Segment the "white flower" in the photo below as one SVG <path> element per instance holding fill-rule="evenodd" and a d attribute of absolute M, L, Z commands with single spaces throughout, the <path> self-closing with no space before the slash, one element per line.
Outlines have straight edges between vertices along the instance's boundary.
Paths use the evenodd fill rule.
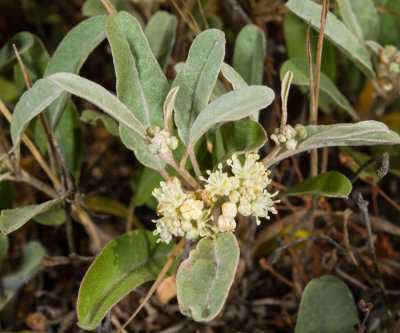
<path fill-rule="evenodd" d="M 220 232 L 230 232 L 234 231 L 236 227 L 236 223 L 234 219 L 229 217 L 223 216 L 225 215 L 220 215 L 218 219 L 218 225 Z"/>
<path fill-rule="evenodd" d="M 165 130 L 161 130 L 159 127 L 155 126 L 155 128 L 153 128 L 149 131 L 148 129 L 150 143 L 148 146 L 151 152 L 155 154 L 160 154 L 168 152 L 168 151 L 176 149 L 178 145 L 178 141 L 175 137 L 170 135 L 170 133 Z"/>
<path fill-rule="evenodd" d="M 204 205 L 203 201 L 192 199 L 188 199 L 184 201 L 180 207 L 180 211 L 184 219 L 189 220 L 196 220 L 200 218 Z"/>
<path fill-rule="evenodd" d="M 207 174 L 210 176 L 206 179 L 203 177 L 199 178 L 207 183 L 204 188 L 214 196 L 228 196 L 230 192 L 236 188 L 238 184 L 234 177 L 228 177 L 227 173 L 222 172 L 222 165 L 220 162 L 216 171 L 212 173 L 208 169 Z"/>
<path fill-rule="evenodd" d="M 237 205 L 231 202 L 225 202 L 221 207 L 222 211 L 222 215 L 223 215 L 228 218 L 235 218 L 237 214 Z"/>
<path fill-rule="evenodd" d="M 180 181 L 175 177 L 174 177 L 166 182 L 160 182 L 160 188 L 154 189 L 152 193 L 154 197 L 158 200 L 159 205 L 158 206 L 158 214 L 161 215 L 161 214 L 168 215 L 174 214 L 175 210 L 182 204 L 186 197 L 186 196 L 181 187 Z"/>

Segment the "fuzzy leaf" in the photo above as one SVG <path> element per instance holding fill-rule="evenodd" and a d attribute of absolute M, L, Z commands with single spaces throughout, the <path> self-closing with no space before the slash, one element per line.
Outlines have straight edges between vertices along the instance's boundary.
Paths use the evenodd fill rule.
<path fill-rule="evenodd" d="M 320 81 L 320 90 L 324 92 L 331 99 L 334 104 L 348 113 L 354 120 L 359 118 L 357 114 L 351 105 L 347 100 L 341 93 L 337 88 L 335 84 L 330 80 L 328 76 L 321 72 Z M 293 84 L 302 86 L 309 87 L 309 74 L 307 60 L 304 58 L 292 58 L 284 63 L 281 68 L 280 75 L 282 79 L 288 70 L 293 71 Z M 315 69 L 313 71 L 315 74 Z"/>
<path fill-rule="evenodd" d="M 202 111 L 193 124 L 190 131 L 189 145 L 194 146 L 195 144 L 206 131 L 215 125 L 224 122 L 238 120 L 246 117 L 257 111 L 261 110 L 270 104 L 274 98 L 274 94 L 272 90 L 265 86 L 250 86 L 232 91 L 220 97 L 211 103 Z"/>
<path fill-rule="evenodd" d="M 284 147 L 277 156 L 270 160 L 264 160 L 264 164 L 267 168 L 276 163 L 286 158 L 301 152 L 324 147 L 335 146 L 359 146 L 382 145 L 389 145 L 400 144 L 400 136 L 395 132 L 390 130 L 385 124 L 375 121 L 364 121 L 352 124 L 316 125 L 305 126 L 307 133 L 307 138 L 300 140 L 295 150 L 286 150 Z"/>
<path fill-rule="evenodd" d="M 226 80 L 228 80 L 234 90 L 246 87 L 248 85 L 244 79 L 241 76 L 234 68 L 229 65 L 225 63 L 222 63 L 221 70 L 222 73 Z"/>
<path fill-rule="evenodd" d="M 107 17 L 105 16 L 97 16 L 85 20 L 71 30 L 67 34 L 58 46 L 47 66 L 43 76 L 45 77 L 58 72 L 69 72 L 77 74 L 89 55 L 105 38 L 105 25 Z M 45 112 L 46 118 L 47 118 L 52 129 L 56 128 L 62 113 L 66 106 L 70 96 L 68 93 L 63 93 L 59 99 L 49 107 L 49 110 Z"/>
<path fill-rule="evenodd" d="M 379 17 L 372 0 L 355 1 L 347 0 L 337 0 L 339 7 L 340 14 L 344 22 L 347 26 L 353 33 L 356 36 L 362 41 L 372 40 L 376 40 L 379 34 Z"/>
<path fill-rule="evenodd" d="M 296 326 L 295 333 L 318 333 L 322 332 L 331 333 L 337 332 L 346 333 L 354 333 L 354 328 L 359 322 L 357 311 L 353 297 L 348 287 L 340 280 L 333 276 L 328 275 L 317 279 L 313 279 L 306 287 L 303 293 Z"/>
<path fill-rule="evenodd" d="M 246 25 L 240 32 L 236 39 L 233 57 L 233 67 L 249 85 L 258 85 L 262 84 L 262 81 L 264 69 L 264 60 L 266 52 L 266 39 L 264 34 L 256 25 Z"/>
<path fill-rule="evenodd" d="M 180 309 L 183 314 L 192 318 L 197 321 L 209 321 L 216 317 L 221 310 L 227 297 L 235 275 L 239 259 L 239 248 L 235 236 L 231 233 L 220 233 L 216 239 L 209 237 L 201 239 L 198 243 L 196 249 L 190 252 L 189 258 L 180 265 L 177 275 L 177 295 Z"/>
<path fill-rule="evenodd" d="M 328 12 L 327 21 L 324 32 L 324 35 L 334 44 L 343 51 L 364 74 L 370 79 L 375 76 L 369 56 L 365 48 L 356 36 L 332 13 Z M 316 29 L 320 29 L 321 14 L 322 6 L 310 0 L 291 0 L 286 3 L 286 5 L 289 9 L 298 16 L 307 22 L 311 21 L 311 25 Z"/>
<path fill-rule="evenodd" d="M 159 11 L 152 16 L 145 29 L 145 34 L 148 40 L 151 49 L 158 61 L 162 69 L 165 70 L 168 62 L 169 57 L 172 51 L 173 46 L 175 42 L 176 33 L 177 21 L 176 17 L 164 11 Z"/>
<path fill-rule="evenodd" d="M 89 268 L 81 284 L 78 299 L 77 309 L 78 319 L 78 325 L 85 329 L 93 329 L 98 325 L 109 309 L 135 288 L 145 282 L 156 279 L 158 274 L 175 248 L 175 244 L 157 243 L 157 238 L 151 231 L 135 230 L 117 238 L 108 243 Z M 169 273 L 174 273 L 177 263 L 170 268 Z"/>
<path fill-rule="evenodd" d="M 207 105 L 216 82 L 225 53 L 225 40 L 224 33 L 219 30 L 211 29 L 205 31 L 198 35 L 191 46 L 187 60 L 183 68 L 176 77 L 173 83 L 173 87 L 179 86 L 179 90 L 175 102 L 175 122 L 182 140 L 186 146 L 189 141 L 189 135 L 190 129 L 200 113 Z"/>
<path fill-rule="evenodd" d="M 292 186 L 284 191 L 279 192 L 279 197 L 294 196 L 303 196 L 310 195 L 314 196 L 335 197 L 347 198 L 350 193 L 352 189 L 352 185 L 348 178 L 342 174 L 336 171 L 330 171 L 323 174 L 313 177 L 307 179 L 299 183 Z"/>
<path fill-rule="evenodd" d="M 8 234 L 18 229 L 26 223 L 31 219 L 37 215 L 49 211 L 53 207 L 61 202 L 62 202 L 63 198 L 58 198 L 53 200 L 47 201 L 41 204 L 35 205 L 20 206 L 14 209 L 6 209 L 1 211 L 0 220 L 0 231 L 5 234 Z"/>
<path fill-rule="evenodd" d="M 115 136 L 119 136 L 118 124 L 114 119 L 109 116 L 93 110 L 85 110 L 84 112 L 83 110 L 81 117 L 79 118 L 81 122 L 92 124 L 90 125 L 100 126 L 104 128 L 111 134 Z"/>

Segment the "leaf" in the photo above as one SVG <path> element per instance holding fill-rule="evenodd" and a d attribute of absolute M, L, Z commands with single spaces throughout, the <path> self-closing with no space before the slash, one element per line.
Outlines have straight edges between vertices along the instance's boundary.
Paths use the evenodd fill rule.
<path fill-rule="evenodd" d="M 43 76 L 45 77 L 58 72 L 69 72 L 77 74 L 89 55 L 105 38 L 105 25 L 107 17 L 105 16 L 97 16 L 85 20 L 71 30 L 67 34 L 58 46 L 47 66 Z M 46 117 L 52 130 L 56 128 L 60 119 L 61 115 L 65 108 L 70 97 L 69 93 L 64 93 L 55 103 L 50 106 L 48 111 L 45 112 Z"/>
<path fill-rule="evenodd" d="M 31 219 L 37 215 L 49 211 L 53 207 L 61 202 L 62 202 L 63 198 L 58 198 L 42 203 L 42 204 L 22 206 L 14 209 L 6 209 L 1 211 L 0 220 L 0 231 L 5 234 L 9 234 L 14 231 L 18 229 L 26 223 Z"/>
<path fill-rule="evenodd" d="M 294 196 L 303 196 L 310 195 L 315 196 L 334 197 L 347 198 L 350 193 L 352 189 L 352 185 L 348 178 L 342 174 L 336 171 L 330 171 L 314 177 L 309 178 L 288 188 L 287 190 L 279 192 L 279 197 Z"/>
<path fill-rule="evenodd" d="M 287 50 L 288 59 L 296 58 L 298 57 L 307 59 L 306 44 L 306 37 L 308 28 L 307 24 L 294 14 L 289 11 L 285 16 L 283 21 L 284 37 Z M 336 48 L 329 40 L 325 39 L 323 45 L 321 71 L 327 75 L 335 84 L 337 75 L 337 55 Z M 316 34 L 318 34 L 313 28 L 310 32 L 310 46 L 312 57 L 312 59 L 316 59 L 316 52 L 318 39 Z"/>
<path fill-rule="evenodd" d="M 111 15 L 107 24 L 107 36 L 111 46 L 115 70 L 117 78 L 117 94 L 119 99 L 126 105 L 145 128 L 151 125 L 163 126 L 163 105 L 166 97 L 169 91 L 169 84 L 150 48 L 146 38 L 139 24 L 133 17 L 123 12 Z M 139 161 L 146 166 L 156 169 L 164 164 L 159 158 L 152 153 L 136 134 L 128 130 L 125 125 L 120 125 L 120 133 L 123 143 L 130 149 L 134 150 Z"/>
<path fill-rule="evenodd" d="M 232 67 L 224 62 L 223 62 L 221 67 L 221 71 L 226 80 L 228 80 L 234 90 L 246 87 L 248 85 L 236 70 Z"/>
<path fill-rule="evenodd" d="M 88 16 L 105 15 L 109 14 L 107 10 L 100 0 L 87 0 L 82 7 L 82 11 L 83 15 Z M 129 13 L 135 17 L 139 22 L 141 26 L 144 26 L 144 22 L 141 16 L 130 2 L 126 0 L 109 0 L 113 4 L 117 11 L 125 11 Z"/>
<path fill-rule="evenodd" d="M 92 110 L 85 110 L 84 112 L 83 110 L 81 117 L 79 118 L 82 122 L 97 126 L 103 127 L 104 128 L 111 134 L 115 136 L 119 136 L 118 123 L 112 118 L 106 115 L 96 111 Z"/>
<path fill-rule="evenodd" d="M 3 277 L 1 282 L 3 289 L 3 294 L 0 300 L 0 310 L 1 312 L 4 308 L 13 297 L 19 288 L 26 283 L 35 275 L 39 268 L 42 260 L 45 254 L 43 247 L 37 242 L 31 242 L 24 248 L 23 256 L 20 264 L 16 272 L 10 275 Z"/>
<path fill-rule="evenodd" d="M 324 32 L 324 35 L 334 44 L 345 53 L 362 72 L 370 79 L 371 79 L 375 76 L 369 56 L 364 47 L 358 39 L 344 24 L 344 23 L 337 19 L 335 15 L 329 12 L 328 11 L 327 21 Z M 307 22 L 311 21 L 311 25 L 316 29 L 320 28 L 321 13 L 322 7 L 310 0 L 291 0 L 286 3 L 286 5 L 289 9 L 298 16 Z"/>
<path fill-rule="evenodd" d="M 264 69 L 264 60 L 266 52 L 266 39 L 264 34 L 256 25 L 246 25 L 240 32 L 237 37 L 235 44 L 233 56 L 233 67 L 249 85 L 258 85 L 262 84 L 262 81 Z"/>
<path fill-rule="evenodd" d="M 12 45 L 15 44 L 19 52 L 32 81 L 34 81 L 42 76 L 48 61 L 49 56 L 41 40 L 36 36 L 28 32 L 20 32 L 5 44 L 0 51 L 0 72 L 17 62 L 16 56 Z M 20 70 L 18 65 L 18 70 Z"/>
<path fill-rule="evenodd" d="M 145 29 L 145 34 L 147 38 L 149 45 L 151 49 L 158 61 L 160 65 L 164 71 L 167 66 L 168 60 L 170 55 L 172 51 L 176 36 L 177 20 L 175 16 L 168 13 L 164 11 L 159 11 L 152 16 Z"/>
<path fill-rule="evenodd" d="M 379 34 L 379 17 L 372 0 L 365 0 L 361 2 L 357 1 L 345 0 L 338 0 L 337 2 L 339 6 L 340 15 L 341 15 L 344 22 L 347 26 L 353 33 L 356 36 L 362 41 L 372 40 L 376 40 Z"/>
<path fill-rule="evenodd" d="M 28 281 L 37 271 L 45 254 L 43 247 L 37 242 L 30 242 L 25 248 L 21 262 L 16 272 L 10 275 L 6 276 L 2 279 L 2 284 L 4 288 L 8 291 L 15 291 Z"/>
<path fill-rule="evenodd" d="M 64 223 L 66 219 L 65 209 L 63 208 L 56 208 L 40 214 L 34 217 L 33 218 L 34 221 L 40 224 L 47 226 L 56 226 L 60 225 Z"/>
<path fill-rule="evenodd" d="M 219 128 L 216 131 L 213 143 L 213 164 L 216 165 L 220 161 L 233 153 L 241 153 L 246 152 L 260 148 L 264 144 L 267 139 L 265 131 L 259 123 L 251 121 L 236 121 L 234 122 L 230 122 L 223 125 Z"/>
<path fill-rule="evenodd" d="M 295 330 L 295 333 L 313 333 L 328 332 L 354 333 L 354 328 L 359 322 L 357 311 L 353 297 L 348 287 L 340 280 L 333 276 L 328 275 L 317 279 L 313 279 L 307 286 L 304 291 L 300 305 L 299 313 Z"/>
<path fill-rule="evenodd" d="M 89 211 L 114 215 L 123 218 L 127 218 L 127 207 L 123 204 L 118 201 L 105 197 L 97 196 L 89 197 L 84 199 L 85 208 Z"/>
<path fill-rule="evenodd" d="M 135 230 L 115 239 L 108 243 L 89 268 L 81 284 L 79 292 L 77 308 L 78 320 L 78 324 L 81 328 L 88 329 L 93 329 L 98 325 L 109 309 L 135 288 L 145 282 L 156 279 L 158 274 L 175 248 L 175 244 L 157 243 L 157 236 L 153 235 L 151 231 Z M 175 271 L 178 262 L 169 269 L 169 275 Z"/>
<path fill-rule="evenodd" d="M 234 278 L 239 260 L 239 248 L 235 236 L 231 233 L 220 233 L 215 240 L 210 237 L 204 238 L 199 241 L 195 250 L 191 251 L 187 260 L 183 261 L 178 270 L 177 277 L 177 294 L 180 310 L 185 315 L 191 317 L 197 321 L 209 321 L 216 317 L 221 310 L 227 297 Z"/>
<path fill-rule="evenodd" d="M 9 244 L 9 242 L 7 236 L 1 233 L 0 234 L 0 268 L 1 270 L 2 262 L 3 258 L 4 258 L 8 250 Z"/>
<path fill-rule="evenodd" d="M 323 73 L 321 71 L 320 82 L 320 90 L 326 93 L 335 105 L 347 112 L 353 119 L 358 119 L 358 115 L 350 104 L 337 88 L 335 84 Z M 288 70 L 293 71 L 294 76 L 293 79 L 293 84 L 302 86 L 309 87 L 309 77 L 308 64 L 306 58 L 292 58 L 284 63 L 281 68 L 280 75 L 282 79 Z M 315 67 L 312 72 L 315 73 Z"/>
<path fill-rule="evenodd" d="M 238 120 L 248 116 L 253 113 L 268 106 L 274 100 L 274 94 L 272 90 L 265 86 L 250 86 L 229 92 L 211 103 L 202 111 L 193 124 L 190 131 L 189 145 L 193 147 L 194 145 L 207 130 L 218 123 Z"/>
<path fill-rule="evenodd" d="M 187 60 L 183 68 L 176 77 L 173 83 L 173 87 L 179 86 L 179 90 L 175 102 L 175 122 L 178 129 L 179 135 L 185 145 L 188 145 L 189 139 L 189 132 L 196 118 L 207 105 L 216 82 L 225 53 L 225 37 L 222 31 L 214 29 L 210 29 L 203 32 L 197 36 L 190 48 Z"/>
<path fill-rule="evenodd" d="M 77 96 L 84 98 L 97 106 L 127 127 L 130 132 L 137 133 L 139 137 L 144 139 L 146 136 L 145 130 L 141 124 L 121 101 L 101 86 L 93 82 L 71 73 L 56 73 L 44 79 L 38 80 L 30 90 L 24 93 L 15 108 L 11 125 L 11 134 L 14 145 L 11 151 L 13 151 L 19 143 L 24 132 L 30 121 L 56 99 L 57 99 L 64 90 Z"/>
<path fill-rule="evenodd" d="M 363 121 L 358 123 L 350 124 L 346 123 L 342 124 L 326 125 L 313 125 L 305 126 L 307 132 L 307 136 L 305 139 L 299 140 L 297 147 L 293 150 L 282 149 L 273 159 L 264 161 L 264 166 L 268 168 L 272 165 L 286 158 L 301 152 L 324 147 L 337 146 L 353 146 L 386 145 L 400 144 L 400 136 L 395 132 L 390 130 L 385 124 L 375 121 Z"/>
<path fill-rule="evenodd" d="M 400 20 L 395 16 L 390 13 L 381 12 L 379 13 L 380 19 L 380 30 L 379 28 L 380 33 L 378 41 L 381 45 L 389 45 L 387 44 L 395 45 L 400 48 Z M 397 0 L 389 0 L 385 3 L 381 5 L 388 10 L 398 14 L 400 13 L 400 2 Z"/>
<path fill-rule="evenodd" d="M 146 203 L 152 196 L 152 192 L 155 188 L 160 186 L 160 182 L 164 179 L 157 171 L 152 170 L 148 168 L 144 168 L 141 177 L 137 186 L 134 192 L 134 198 L 136 206 L 140 206 Z"/>

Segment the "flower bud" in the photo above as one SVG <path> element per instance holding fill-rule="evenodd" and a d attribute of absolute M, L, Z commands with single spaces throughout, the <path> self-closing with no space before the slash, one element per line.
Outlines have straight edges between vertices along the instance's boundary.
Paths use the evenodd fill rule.
<path fill-rule="evenodd" d="M 296 148 L 297 144 L 297 140 L 293 139 L 289 139 L 291 140 L 288 140 L 285 144 L 286 149 L 289 150 L 294 150 Z"/>
<path fill-rule="evenodd" d="M 236 224 L 235 220 L 232 218 L 227 217 L 223 215 L 220 215 L 218 219 L 218 226 L 220 231 L 223 232 L 231 232 L 235 230 Z"/>
<path fill-rule="evenodd" d="M 297 134 L 297 137 L 300 139 L 302 139 L 306 137 L 307 136 L 307 132 L 306 128 L 302 125 L 300 124 L 296 124 L 294 128 Z"/>
<path fill-rule="evenodd" d="M 221 207 L 223 216 L 227 217 L 232 218 L 232 219 L 236 217 L 237 213 L 237 209 L 236 204 L 235 204 L 231 202 L 225 202 Z"/>

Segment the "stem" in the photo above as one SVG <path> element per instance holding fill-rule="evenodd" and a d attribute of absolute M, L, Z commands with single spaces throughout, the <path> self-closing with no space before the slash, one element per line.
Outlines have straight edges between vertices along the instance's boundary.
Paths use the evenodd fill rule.
<path fill-rule="evenodd" d="M 199 179 L 200 175 L 201 177 L 201 172 L 199 166 L 195 153 L 193 147 L 191 147 L 189 151 L 191 161 L 194 168 L 195 173 L 197 178 Z"/>
<path fill-rule="evenodd" d="M 113 5 L 109 0 L 101 0 L 102 3 L 105 7 L 109 13 L 109 14 L 113 14 L 118 12 L 117 11 L 115 7 Z"/>

